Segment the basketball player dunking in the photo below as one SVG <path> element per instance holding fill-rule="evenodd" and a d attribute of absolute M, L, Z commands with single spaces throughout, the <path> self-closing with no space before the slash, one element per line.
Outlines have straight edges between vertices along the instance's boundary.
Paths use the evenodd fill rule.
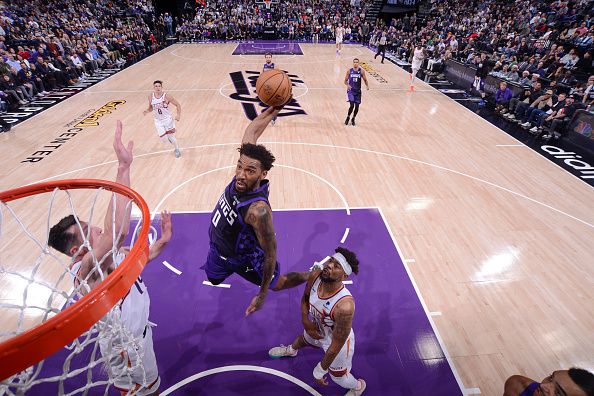
<path fill-rule="evenodd" d="M 270 70 L 272 70 L 275 68 L 275 64 L 272 61 L 272 54 L 270 53 L 266 53 L 265 56 L 265 62 L 263 66 L 263 72 Z M 276 115 L 272 120 L 272 125 L 275 125 L 277 119 Z"/>
<path fill-rule="evenodd" d="M 180 158 L 181 154 L 175 134 L 175 123 L 169 105 L 172 104 L 176 107 L 177 113 L 175 119 L 175 121 L 180 121 L 181 107 L 180 103 L 171 96 L 162 91 L 162 81 L 156 80 L 153 84 L 154 91 L 148 98 L 149 104 L 147 109 L 143 111 L 144 115 L 152 111 L 153 113 L 156 130 L 162 142 L 169 142 L 175 147 L 174 152 L 176 158 Z"/>
<path fill-rule="evenodd" d="M 355 343 L 355 336 L 352 328 L 355 306 L 354 299 L 342 282 L 352 273 L 358 274 L 359 268 L 359 261 L 354 253 L 344 248 L 339 247 L 321 270 L 317 269 L 311 272 L 301 301 L 301 314 L 304 331 L 294 341 L 291 345 L 275 347 L 269 350 L 269 354 L 272 358 L 289 357 L 295 357 L 300 349 L 307 346 L 311 346 L 323 349 L 325 353 L 323 358 L 313 370 L 313 375 L 317 383 L 321 385 L 328 385 L 325 375 L 329 372 L 332 380 L 343 388 L 350 389 L 345 395 L 356 396 L 361 395 L 365 390 L 366 384 L 363 379 L 356 379 L 351 372 Z"/>
<path fill-rule="evenodd" d="M 347 99 L 350 104 L 347 117 L 345 121 L 345 125 L 348 125 L 352 113 L 351 123 L 355 127 L 355 117 L 357 116 L 362 95 L 361 88 L 361 80 L 364 80 L 367 90 L 369 90 L 369 85 L 366 76 L 365 71 L 360 67 L 358 58 L 354 58 L 352 68 L 348 70 L 345 76 L 344 82 L 347 87 Z"/>
<path fill-rule="evenodd" d="M 342 27 L 342 23 L 339 23 L 335 30 L 336 51 L 337 54 L 340 55 L 345 29 Z"/>
<path fill-rule="evenodd" d="M 133 339 L 126 340 L 120 334 L 107 334 L 100 338 L 99 345 L 102 356 L 109 358 L 107 365 L 115 386 L 124 394 L 132 394 L 141 396 L 158 395 L 160 382 L 149 320 L 150 298 L 146 287 L 140 276 L 126 295 L 113 309 L 118 310 L 122 323 Z M 121 246 L 123 237 L 114 246 L 113 235 L 120 233 L 124 236 L 128 233 L 129 221 L 131 209 L 128 198 L 116 193 L 115 216 L 113 212 L 113 201 L 110 201 L 105 217 L 103 230 L 93 225 L 89 231 L 89 224 L 71 215 L 64 218 L 50 229 L 48 245 L 73 259 L 70 269 L 74 285 L 82 294 L 86 294 L 103 280 L 98 267 L 105 276 L 113 271 L 123 260 L 129 249 Z M 121 139 L 122 125 L 118 120 L 113 146 L 118 159 L 118 170 L 116 182 L 130 187 L 130 166 L 133 159 L 132 149 L 133 143 L 129 143 L 127 148 L 123 146 Z M 157 257 L 172 237 L 171 215 L 163 211 L 161 218 L 161 236 L 150 248 L 149 261 Z M 91 245 L 92 251 L 83 246 L 86 237 Z M 106 257 L 100 264 L 95 264 L 95 257 Z M 114 261 L 109 252 L 117 251 Z M 121 353 L 113 352 L 121 348 Z"/>
<path fill-rule="evenodd" d="M 209 281 L 214 285 L 222 283 L 226 278 L 235 273 L 252 283 L 260 286 L 260 290 L 246 310 L 246 316 L 262 308 L 269 289 L 276 291 L 297 286 L 307 280 L 309 272 L 292 272 L 279 276 L 280 270 L 276 257 L 276 237 L 273 225 L 271 208 L 268 200 L 269 190 L 269 181 L 265 178 L 275 159 L 271 152 L 262 145 L 257 145 L 257 140 L 271 121 L 285 105 L 269 107 L 251 122 L 245 131 L 239 151 L 240 155 L 232 181 L 228 184 L 213 210 L 209 232 L 210 242 L 210 249 L 205 263 L 202 267 L 205 271 Z"/>

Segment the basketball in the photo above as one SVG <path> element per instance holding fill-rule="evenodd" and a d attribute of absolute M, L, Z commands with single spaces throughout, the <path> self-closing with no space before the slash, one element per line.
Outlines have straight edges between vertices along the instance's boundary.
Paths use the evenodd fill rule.
<path fill-rule="evenodd" d="M 256 83 L 256 91 L 258 96 L 261 101 L 270 106 L 278 106 L 283 104 L 290 98 L 292 91 L 292 84 L 288 75 L 284 71 L 273 69 L 272 70 L 268 70 L 261 73 Z"/>

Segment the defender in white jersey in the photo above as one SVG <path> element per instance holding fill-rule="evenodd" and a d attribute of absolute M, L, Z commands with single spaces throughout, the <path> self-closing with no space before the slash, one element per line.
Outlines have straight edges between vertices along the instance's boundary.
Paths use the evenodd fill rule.
<path fill-rule="evenodd" d="M 339 23 L 335 30 L 336 50 L 336 54 L 340 54 L 342 44 L 345 31 L 346 30 L 342 27 L 342 23 Z"/>
<path fill-rule="evenodd" d="M 342 282 L 352 273 L 358 274 L 359 263 L 355 254 L 347 249 L 338 247 L 333 255 L 321 269 L 316 269 L 311 272 L 301 302 L 301 313 L 304 332 L 295 339 L 291 345 L 275 347 L 268 351 L 271 358 L 290 357 L 295 357 L 300 349 L 306 346 L 311 346 L 324 349 L 325 355 L 313 370 L 313 375 L 317 383 L 321 385 L 328 385 L 325 375 L 329 373 L 332 380 L 342 387 L 348 389 L 346 395 L 353 396 L 361 395 L 365 390 L 366 384 L 363 379 L 357 379 L 352 375 L 351 371 L 355 345 L 355 337 L 352 327 L 355 306 L 353 297 Z"/>
<path fill-rule="evenodd" d="M 104 230 L 78 219 L 73 215 L 67 216 L 50 229 L 48 245 L 72 258 L 73 263 L 70 269 L 75 287 L 84 295 L 95 287 L 120 264 L 127 252 L 126 248 L 122 248 L 123 238 L 128 232 L 131 207 L 128 197 L 116 193 L 115 214 L 113 200 L 110 201 L 104 220 Z M 139 277 L 128 293 L 107 315 L 118 315 L 124 330 L 116 335 L 100 335 L 99 345 L 103 356 L 109 356 L 108 369 L 116 387 L 125 394 L 131 394 L 141 396 L 157 394 L 160 383 L 152 341 L 152 332 L 148 320 L 150 301 L 148 290 Z M 121 142 L 122 126 L 118 120 L 113 147 L 118 159 L 118 173 L 115 181 L 130 187 L 130 166 L 133 159 L 133 142 L 129 141 L 127 149 Z M 161 238 L 151 246 L 149 260 L 157 256 L 171 238 L 171 222 L 170 215 L 164 211 L 161 220 Z M 99 265 L 94 257 L 106 257 Z M 122 235 L 121 239 L 114 241 L 113 235 Z M 91 246 L 92 252 L 86 247 L 85 240 Z M 117 251 L 114 258 L 109 252 Z"/>
<path fill-rule="evenodd" d="M 417 45 L 414 50 L 413 56 L 411 64 L 410 87 L 411 91 L 414 90 L 414 82 L 416 75 L 420 69 L 424 60 L 426 56 L 425 48 L 421 45 Z"/>
<path fill-rule="evenodd" d="M 147 109 L 143 111 L 143 115 L 149 114 L 152 110 L 157 134 L 163 143 L 169 142 L 175 147 L 174 152 L 176 158 L 180 158 L 181 154 L 175 135 L 176 130 L 175 121 L 180 121 L 181 107 L 180 103 L 171 96 L 165 93 L 162 89 L 162 81 L 157 80 L 153 82 L 154 92 L 149 95 L 148 100 L 149 104 Z M 170 107 L 170 103 L 176 107 L 177 113 L 174 120 Z"/>

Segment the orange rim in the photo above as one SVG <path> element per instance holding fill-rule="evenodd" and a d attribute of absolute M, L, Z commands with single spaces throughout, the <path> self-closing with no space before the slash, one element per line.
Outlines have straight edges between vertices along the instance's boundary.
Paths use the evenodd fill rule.
<path fill-rule="evenodd" d="M 74 340 L 105 315 L 128 291 L 143 269 L 148 259 L 149 250 L 148 237 L 150 221 L 142 221 L 141 229 L 136 242 L 122 263 L 101 283 L 78 301 L 47 321 L 8 340 L 0 343 L 0 379 L 5 379 L 39 362 Z M 72 179 L 34 184 L 6 191 L 0 193 L 0 201 L 7 202 L 34 195 L 51 192 L 57 188 L 61 190 L 80 189 L 95 189 L 102 188 L 129 197 L 140 208 L 143 220 L 150 219 L 150 211 L 144 199 L 135 191 L 128 187 L 111 181 L 92 179 Z"/>

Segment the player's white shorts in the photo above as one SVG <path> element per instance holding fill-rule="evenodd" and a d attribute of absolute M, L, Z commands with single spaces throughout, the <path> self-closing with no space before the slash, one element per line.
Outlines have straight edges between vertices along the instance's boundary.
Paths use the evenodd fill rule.
<path fill-rule="evenodd" d="M 173 118 L 169 118 L 162 120 L 154 120 L 155 125 L 158 136 L 160 137 L 162 142 L 168 142 L 167 134 L 175 133 L 175 123 Z"/>
<path fill-rule="evenodd" d="M 134 346 L 128 346 L 125 351 L 118 351 L 117 347 L 118 342 L 117 338 L 112 340 L 111 355 L 107 338 L 100 340 L 100 349 L 103 356 L 107 354 L 111 356 L 107 364 L 116 388 L 130 395 L 139 396 L 145 396 L 153 393 L 160 387 L 160 379 L 157 366 L 156 357 L 154 351 L 151 327 L 147 325 L 145 335 L 139 338 Z"/>
<path fill-rule="evenodd" d="M 336 36 L 336 44 L 341 44 L 343 41 L 343 37 L 341 36 Z"/>
<path fill-rule="evenodd" d="M 411 68 L 418 71 L 421 67 L 422 63 L 422 59 L 419 59 L 413 58 L 411 66 Z"/>
<path fill-rule="evenodd" d="M 350 373 L 352 366 L 352 361 L 355 345 L 355 336 L 352 328 L 349 337 L 330 366 L 329 369 L 333 371 L 342 371 L 346 369 Z M 312 346 L 321 348 L 325 351 L 329 348 L 332 341 L 331 337 L 323 338 L 325 339 L 316 340 L 312 338 L 304 330 L 303 336 L 306 342 Z"/>

